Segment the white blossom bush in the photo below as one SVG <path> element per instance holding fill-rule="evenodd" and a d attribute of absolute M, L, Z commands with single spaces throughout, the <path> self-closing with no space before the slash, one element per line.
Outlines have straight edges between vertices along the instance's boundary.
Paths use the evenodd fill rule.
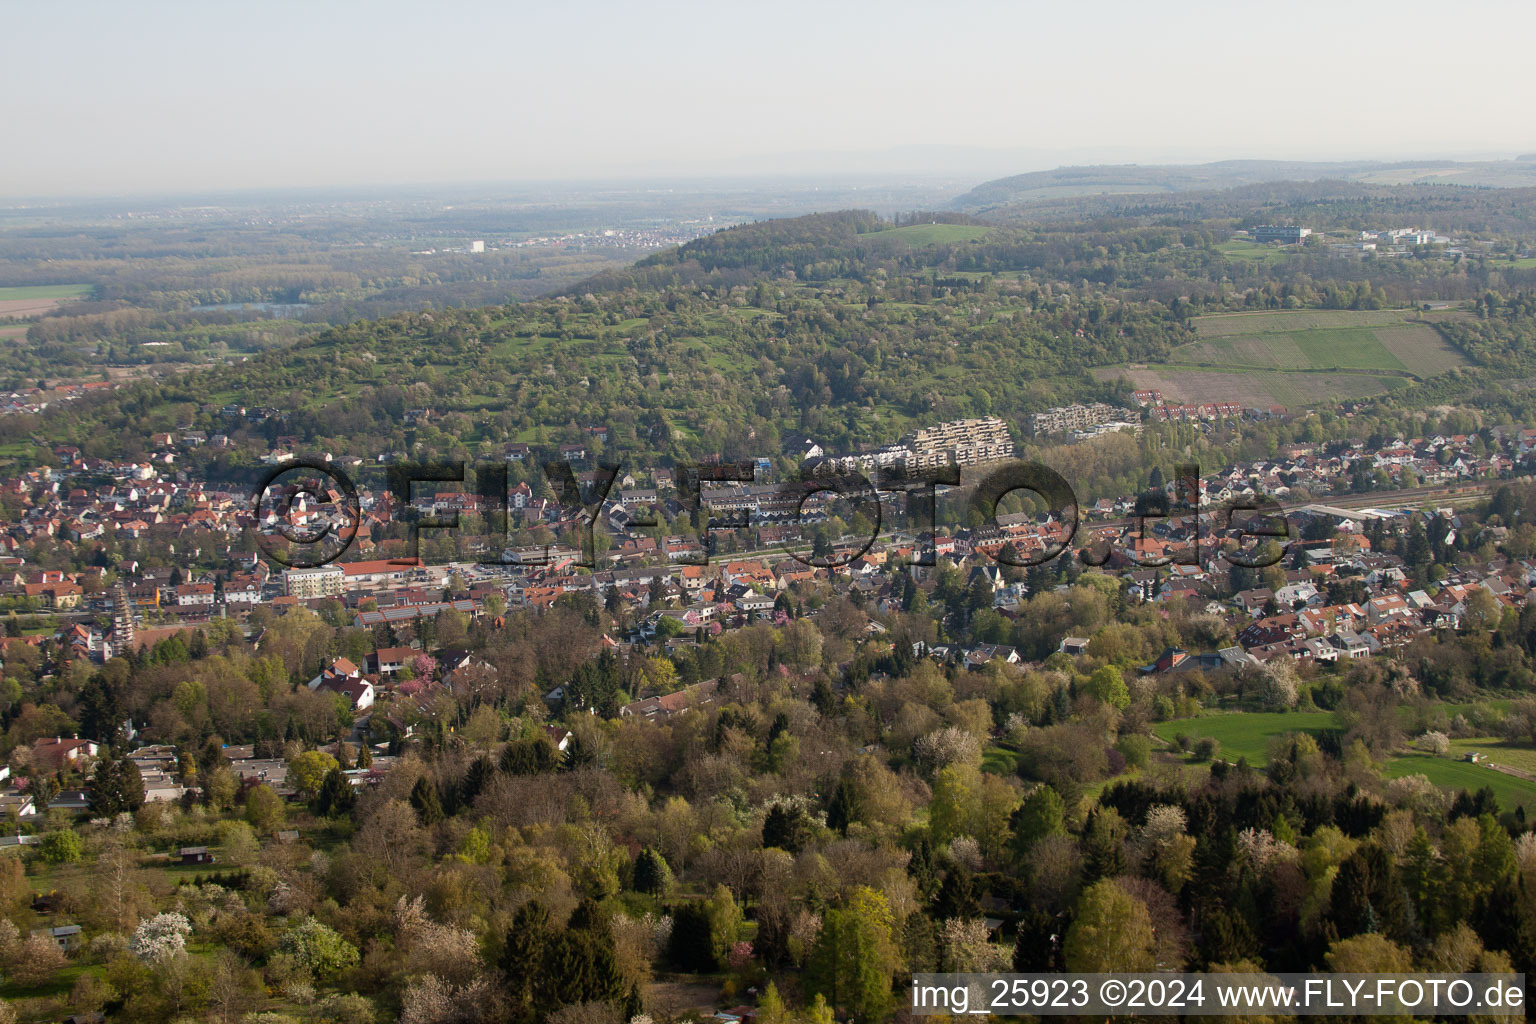
<path fill-rule="evenodd" d="M 1424 774 L 1414 774 L 1390 780 L 1386 787 L 1386 797 L 1393 805 L 1408 808 L 1430 816 L 1442 816 L 1449 808 L 1449 800 L 1446 792 L 1429 780 Z"/>
<path fill-rule="evenodd" d="M 974 872 L 981 870 L 983 866 L 983 859 L 978 840 L 970 836 L 963 835 L 955 838 L 948 845 L 947 851 L 950 858 L 955 862 Z"/>
<path fill-rule="evenodd" d="M 483 1018 L 492 1002 L 489 984 L 485 979 L 477 979 L 463 986 L 454 986 L 429 973 L 408 986 L 402 994 L 400 1024 L 470 1024 Z"/>
<path fill-rule="evenodd" d="M 1445 733 L 1431 730 L 1424 733 L 1417 738 L 1416 746 L 1420 749 L 1430 753 L 1437 757 L 1446 757 L 1450 752 L 1451 747 L 1449 738 Z"/>
<path fill-rule="evenodd" d="M 468 930 L 434 922 L 427 913 L 423 899 L 420 895 L 410 899 L 403 896 L 397 901 L 394 913 L 397 937 L 400 946 L 418 971 L 432 974 L 448 982 L 463 985 L 470 981 L 481 966 L 479 947 L 475 935 Z"/>
<path fill-rule="evenodd" d="M 1148 811 L 1146 821 L 1142 828 L 1143 835 L 1153 843 L 1165 842 L 1184 834 L 1187 827 L 1187 818 L 1183 809 L 1173 805 L 1156 805 Z"/>
<path fill-rule="evenodd" d="M 944 969 L 953 972 L 995 972 L 1008 969 L 1011 964 L 1011 950 L 990 942 L 985 920 L 953 918 L 943 921 L 938 930 L 938 939 L 942 952 Z"/>
<path fill-rule="evenodd" d="M 659 917 L 649 912 L 639 917 L 632 917 L 619 910 L 610 920 L 609 925 L 616 947 L 633 951 L 637 959 L 649 963 L 659 958 L 665 950 L 670 936 L 672 921 L 670 917 Z"/>
<path fill-rule="evenodd" d="M 1536 878 L 1536 833 L 1525 832 L 1515 841 L 1515 854 L 1520 873 L 1525 878 Z"/>
<path fill-rule="evenodd" d="M 184 954 L 186 950 L 186 941 L 192 930 L 192 925 L 182 913 L 168 912 L 141 921 L 128 942 L 129 952 L 142 961 L 154 965 L 164 964 Z"/>
<path fill-rule="evenodd" d="M 1273 865 L 1293 859 L 1297 854 L 1297 849 L 1290 844 L 1276 838 L 1266 829 L 1246 828 L 1238 836 L 1238 854 L 1251 865 L 1257 874 L 1262 875 Z"/>
<path fill-rule="evenodd" d="M 21 938 L 19 929 L 13 922 L 5 918 L 0 918 L 0 960 L 5 960 L 10 958 L 20 946 Z"/>
<path fill-rule="evenodd" d="M 979 764 L 982 754 L 981 745 L 974 735 L 956 726 L 948 726 L 920 737 L 913 743 L 912 752 L 915 760 L 932 775 L 953 764 Z"/>

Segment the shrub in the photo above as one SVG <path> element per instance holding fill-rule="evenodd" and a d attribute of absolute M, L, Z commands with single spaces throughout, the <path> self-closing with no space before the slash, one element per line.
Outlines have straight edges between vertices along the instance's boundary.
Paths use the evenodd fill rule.
<path fill-rule="evenodd" d="M 43 860 L 52 865 L 77 862 L 82 858 L 84 850 L 83 843 L 78 835 L 70 830 L 64 829 L 46 834 L 38 845 L 39 853 Z"/>
<path fill-rule="evenodd" d="M 1123 756 L 1127 765 L 1137 769 L 1145 768 L 1150 759 L 1151 743 L 1147 736 L 1139 734 L 1128 734 L 1120 737 L 1116 748 Z"/>
<path fill-rule="evenodd" d="M 279 944 L 279 951 L 292 957 L 317 977 L 325 977 L 347 967 L 355 966 L 359 961 L 359 951 L 332 929 L 312 917 L 284 934 Z"/>

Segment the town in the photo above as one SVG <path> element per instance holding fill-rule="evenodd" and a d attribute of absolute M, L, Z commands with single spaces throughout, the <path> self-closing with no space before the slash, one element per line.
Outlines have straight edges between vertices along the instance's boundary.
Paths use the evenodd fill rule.
<path fill-rule="evenodd" d="M 1035 593 L 1067 587 L 1039 566 L 1013 569 L 1060 547 L 1069 521 L 1078 524 L 1075 540 L 1132 603 L 1187 604 L 1226 621 L 1237 643 L 1208 653 L 1170 650 L 1151 668 L 1174 672 L 1188 660 L 1234 668 L 1278 658 L 1324 662 L 1390 653 L 1422 634 L 1459 627 L 1473 598 L 1488 594 L 1504 607 L 1522 608 L 1536 587 L 1536 565 L 1497 559 L 1482 566 L 1421 565 L 1376 550 L 1382 538 L 1422 532 L 1442 545 L 1461 527 L 1460 509 L 1531 467 L 1536 429 L 1470 436 L 1395 438 L 1379 449 L 1295 446 L 1274 460 L 1231 466 L 1161 486 L 1183 511 L 1138 512 L 1147 495 L 1101 498 L 1076 509 L 999 515 L 992 525 L 825 538 L 830 502 L 820 494 L 797 507 L 766 481 L 717 484 L 704 490 L 702 509 L 728 542 L 694 528 L 666 472 L 623 476 L 595 514 L 612 538 L 597 565 L 581 570 L 579 549 L 564 543 L 495 552 L 494 561 L 432 563 L 391 553 L 400 542 L 376 541 L 390 527 L 391 503 L 363 488 L 352 550 L 342 560 L 314 567 L 276 568 L 239 544 L 259 528 L 248 495 L 191 481 L 175 470 L 177 450 L 210 442 L 197 433 L 159 439 L 165 446 L 153 462 L 122 466 L 59 449 L 60 464 L 2 482 L 0 498 L 17 515 L 0 541 L 5 574 L 0 596 L 10 633 L 3 642 L 6 661 L 57 674 L 73 659 L 98 664 L 228 621 L 259 651 L 262 631 L 246 623 L 254 612 L 324 611 L 391 641 L 362 664 L 340 657 L 311 682 L 315 691 L 336 694 L 360 717 L 429 700 L 455 668 L 423 643 L 426 625 L 446 615 L 472 621 L 496 620 L 514 608 L 550 608 L 567 595 L 589 595 L 628 625 L 603 641 L 618 652 L 655 648 L 665 655 L 759 621 L 787 625 L 791 608 L 813 594 L 854 596 L 871 612 L 909 607 L 912 583 L 930 592 L 947 566 L 984 585 L 989 605 L 1007 620 Z M 1014 449 L 1002 422 L 991 420 L 940 425 L 870 455 L 835 457 L 802 438 L 795 449 L 812 467 L 867 468 L 893 464 L 892 452 L 969 466 L 994 463 Z M 1285 551 L 1259 570 L 1242 570 L 1228 557 L 1245 531 L 1219 509 L 1262 497 L 1290 508 Z M 135 558 L 83 569 L 41 568 L 27 558 L 41 546 L 85 561 L 109 539 L 126 548 L 219 554 L 238 570 L 204 573 L 191 564 L 149 567 Z M 580 516 L 522 483 L 511 490 L 507 505 L 523 529 L 568 536 Z M 998 643 L 925 644 L 920 655 L 976 667 L 995 657 L 1011 664 L 1039 657 Z M 461 490 L 420 493 L 407 509 L 412 517 L 483 514 L 483 496 Z M 436 676 L 401 685 L 398 669 L 417 658 L 436 658 Z M 1111 412 L 1087 408 L 1077 420 L 1061 409 L 1035 421 L 1065 428 Z M 17 788 L 4 804 L 21 817 L 40 810 Z M 300 502 L 287 519 L 300 527 L 326 511 Z M 1381 490 L 1334 492 L 1333 485 L 1363 478 L 1381 482 Z M 1062 636 L 1058 649 L 1069 652 L 1088 641 Z M 637 520 L 658 524 L 648 536 L 629 529 Z M 811 558 L 812 538 L 825 542 L 824 558 Z M 522 446 L 508 458 L 531 461 L 536 455 Z M 1159 395 L 1136 396 L 1156 408 Z"/>

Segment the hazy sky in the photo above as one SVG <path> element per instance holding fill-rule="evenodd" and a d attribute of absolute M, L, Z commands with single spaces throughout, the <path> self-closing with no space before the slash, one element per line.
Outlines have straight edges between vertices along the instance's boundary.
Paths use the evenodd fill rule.
<path fill-rule="evenodd" d="M 5 6 L 6 50 L 0 65 L 0 194 L 14 196 L 304 185 L 888 171 L 988 176 L 1082 161 L 1161 162 L 1246 157 L 1313 159 L 1438 156 L 1507 156 L 1536 150 L 1536 75 L 1530 60 L 1536 8 L 1529 0 L 1334 0 L 1260 4 L 1238 0 L 956 3 L 676 3 L 563 0 L 557 3 L 310 0 L 301 3 L 28 0 Z"/>

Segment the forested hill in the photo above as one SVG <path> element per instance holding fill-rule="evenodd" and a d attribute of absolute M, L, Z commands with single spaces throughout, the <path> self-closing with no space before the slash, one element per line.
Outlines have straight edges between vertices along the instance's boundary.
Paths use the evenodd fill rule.
<path fill-rule="evenodd" d="M 613 446 L 656 458 L 777 454 L 781 436 L 805 431 L 834 451 L 890 442 L 915 425 L 990 413 L 1022 425 L 1031 412 L 1077 400 L 1128 400 L 1122 385 L 1094 377 L 1092 367 L 1161 362 L 1194 339 L 1192 319 L 1204 313 L 1274 309 L 1381 309 L 1438 300 L 1479 302 L 1502 318 L 1511 305 L 1484 300 L 1536 290 L 1536 270 L 1509 258 L 1341 260 L 1315 245 L 1259 257 L 1231 244 L 1233 221 L 1133 219 L 1060 224 L 988 224 L 960 214 L 920 214 L 892 223 L 860 210 L 732 227 L 547 299 L 474 309 L 437 309 L 337 327 L 292 347 L 231 364 L 109 392 L 37 415 L 0 416 L 0 450 L 21 466 L 48 460 L 56 443 L 78 444 L 88 455 L 148 457 L 153 433 L 192 429 L 234 436 L 237 448 L 198 456 L 233 472 L 273 446 L 356 455 L 417 451 L 445 458 L 490 455 L 513 443 L 586 443 L 591 426 L 606 426 Z M 1454 339 L 1474 365 L 1419 392 L 1440 402 L 1481 388 L 1529 362 L 1528 323 L 1511 320 L 1497 360 L 1478 338 Z M 229 419 L 225 406 L 274 409 L 257 423 Z"/>
<path fill-rule="evenodd" d="M 598 293 L 630 288 L 664 288 L 682 284 L 724 286 L 752 283 L 763 277 L 793 276 L 800 278 L 856 273 L 867 267 L 882 266 L 891 271 L 941 267 L 953 258 L 955 246 L 978 240 L 987 234 L 985 223 L 955 212 L 914 214 L 892 223 L 867 210 L 847 210 L 739 225 L 644 258 L 632 267 L 603 273 L 567 289 L 568 294 Z"/>
<path fill-rule="evenodd" d="M 446 457 L 475 456 L 515 442 L 543 444 L 584 441 L 592 424 L 609 427 L 611 445 L 654 457 L 778 453 L 780 435 L 806 431 L 837 450 L 892 441 L 917 424 L 993 413 L 1021 423 L 1031 412 L 1068 400 L 1116 397 L 1116 386 L 1097 382 L 1086 369 L 1106 363 L 1159 358 L 1191 337 L 1182 319 L 1160 301 L 1134 301 L 1078 272 L 1100 257 L 1069 239 L 1041 239 L 970 223 L 890 224 L 863 213 L 842 213 L 734 228 L 554 298 L 472 310 L 436 310 L 337 327 L 297 345 L 240 363 L 137 386 L 54 414 L 0 418 L 0 442 L 77 443 L 90 454 L 143 454 L 154 432 L 192 428 L 230 434 L 224 405 L 263 406 L 277 411 L 260 425 L 233 425 L 251 441 L 371 457 L 379 452 L 423 450 Z M 1124 245 L 1124 257 L 1137 262 L 1182 241 L 1177 232 L 1163 231 Z M 246 453 L 219 456 L 233 467 Z M 410 424 L 410 409 L 432 410 Z"/>
<path fill-rule="evenodd" d="M 1105 211 L 1128 197 L 1174 196 L 1187 193 L 1216 194 L 1243 190 L 1256 185 L 1288 187 L 1293 191 L 1306 191 L 1322 182 L 1333 188 L 1348 184 L 1361 190 L 1458 186 L 1471 190 L 1536 188 L 1536 162 L 1527 160 L 1471 162 L 1439 161 L 1391 162 L 1303 162 L 1235 160 L 1201 165 L 1106 165 L 1062 167 L 1047 171 L 1032 172 L 984 182 L 951 202 L 952 210 L 988 216 L 1033 208 L 1048 211 L 1091 205 Z"/>

